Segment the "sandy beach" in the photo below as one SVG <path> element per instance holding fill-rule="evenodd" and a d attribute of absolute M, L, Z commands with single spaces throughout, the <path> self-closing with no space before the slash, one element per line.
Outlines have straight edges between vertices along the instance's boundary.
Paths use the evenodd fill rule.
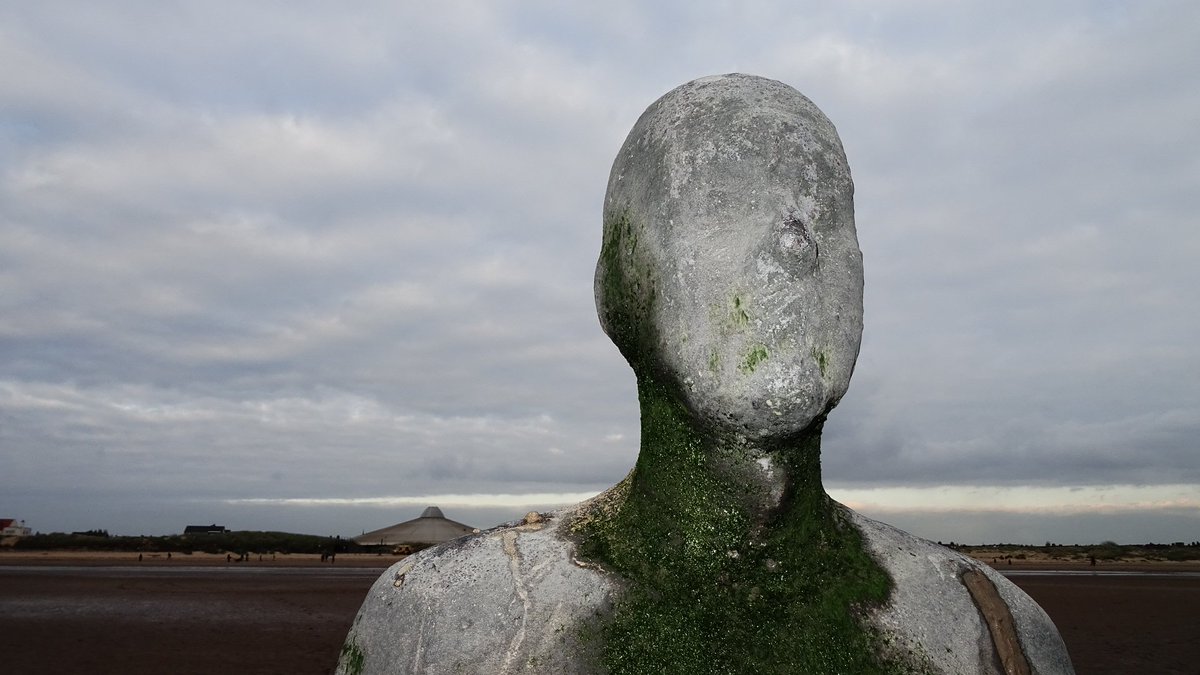
<path fill-rule="evenodd" d="M 341 643 L 369 586 L 386 566 L 400 558 L 392 556 L 339 555 L 332 565 L 315 555 L 266 556 L 239 563 L 226 561 L 225 556 L 145 554 L 139 563 L 136 554 L 10 552 L 0 551 L 0 632 L 15 649 L 8 651 L 3 670 L 7 673 L 157 673 L 322 674 L 332 672 Z M 1143 673 L 1197 675 L 1200 666 L 1200 565 L 1181 563 L 1112 563 L 1097 565 L 1024 560 L 995 565 L 1044 606 L 1062 632 L 1080 675 Z"/>

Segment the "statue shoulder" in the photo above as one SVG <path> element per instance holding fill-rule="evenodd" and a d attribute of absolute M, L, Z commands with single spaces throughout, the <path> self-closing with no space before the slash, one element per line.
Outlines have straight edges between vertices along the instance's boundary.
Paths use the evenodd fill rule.
<path fill-rule="evenodd" d="M 1029 669 L 1008 672 L 1074 673 L 1065 645 L 1051 619 L 1025 592 L 990 567 L 950 549 L 845 509 L 846 514 L 862 535 L 865 547 L 892 578 L 893 587 L 887 604 L 870 612 L 869 621 L 881 634 L 887 647 L 925 656 L 925 665 L 935 672 L 954 673 L 1005 673 L 1001 662 L 1025 660 Z"/>
<path fill-rule="evenodd" d="M 415 554 L 390 567 L 372 586 L 349 634 L 339 665 L 338 673 L 501 673 L 526 671 L 576 673 L 588 672 L 589 648 L 599 643 L 595 618 L 610 610 L 617 583 L 599 570 L 577 560 L 574 545 L 563 526 L 572 514 L 568 511 L 539 516 L 464 537 Z"/>

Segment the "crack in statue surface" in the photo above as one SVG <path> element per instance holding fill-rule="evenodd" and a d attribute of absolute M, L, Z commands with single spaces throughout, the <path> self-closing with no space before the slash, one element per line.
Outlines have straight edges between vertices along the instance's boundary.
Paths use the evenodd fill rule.
<path fill-rule="evenodd" d="M 514 660 L 519 653 L 526 634 L 526 628 L 530 606 L 529 596 L 525 586 L 525 581 L 520 569 L 521 563 L 520 554 L 517 545 L 517 531 L 509 530 L 502 533 L 502 539 L 504 550 L 509 560 L 509 566 L 516 593 L 520 601 L 522 610 L 519 629 L 510 644 L 507 651 L 501 672 L 506 673 L 510 672 Z"/>

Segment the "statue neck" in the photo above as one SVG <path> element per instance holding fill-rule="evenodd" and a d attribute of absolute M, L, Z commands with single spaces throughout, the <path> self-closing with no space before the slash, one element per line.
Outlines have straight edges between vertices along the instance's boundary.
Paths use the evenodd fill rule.
<path fill-rule="evenodd" d="M 692 658 L 698 669 L 716 663 L 739 664 L 738 671 L 823 672 L 831 667 L 829 647 L 870 658 L 874 651 L 868 646 L 850 649 L 846 645 L 867 645 L 867 636 L 858 626 L 854 608 L 882 603 L 887 597 L 891 581 L 865 550 L 858 532 L 822 489 L 819 463 L 820 422 L 793 439 L 757 444 L 700 426 L 673 390 L 639 373 L 642 426 L 641 452 L 635 470 L 619 485 L 587 504 L 572 523 L 580 557 L 620 576 L 626 582 L 619 604 L 604 625 L 603 661 L 609 672 L 658 672 L 679 667 L 681 658 Z M 881 672 L 858 663 L 837 669 L 847 672 Z"/>
<path fill-rule="evenodd" d="M 708 549 L 720 548 L 728 554 L 764 538 L 774 526 L 797 515 L 806 519 L 827 512 L 829 500 L 822 486 L 820 474 L 820 421 L 801 434 L 788 440 L 757 443 L 728 432 L 709 429 L 698 423 L 671 388 L 650 375 L 639 373 L 638 383 L 641 412 L 641 449 L 622 510 L 644 522 L 658 521 L 685 545 Z"/>

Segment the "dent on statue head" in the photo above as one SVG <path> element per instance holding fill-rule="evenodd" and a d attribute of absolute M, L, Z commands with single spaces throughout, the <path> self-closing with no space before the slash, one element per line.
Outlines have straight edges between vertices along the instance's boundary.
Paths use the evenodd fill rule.
<path fill-rule="evenodd" d="M 828 413 L 846 391 L 859 349 L 862 327 L 862 263 L 854 226 L 852 180 L 836 129 L 811 101 L 787 85 L 763 78 L 736 74 L 696 80 L 671 91 L 648 108 L 628 136 L 612 168 L 604 208 L 604 242 L 596 274 L 596 301 L 602 325 L 640 376 L 651 376 L 668 381 L 700 422 L 753 439 L 782 438 L 802 431 Z"/>

